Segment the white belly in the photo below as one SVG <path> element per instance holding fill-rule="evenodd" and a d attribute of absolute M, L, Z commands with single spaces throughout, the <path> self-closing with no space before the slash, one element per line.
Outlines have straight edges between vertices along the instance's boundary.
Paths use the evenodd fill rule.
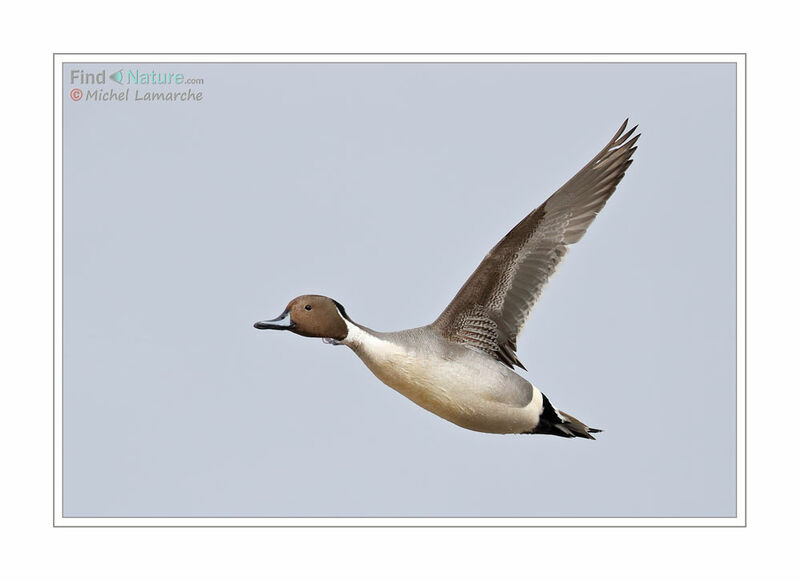
<path fill-rule="evenodd" d="M 542 407 L 542 395 L 538 390 L 511 370 L 481 354 L 466 350 L 455 359 L 445 360 L 436 349 L 413 349 L 380 339 L 359 329 L 345 341 L 380 380 L 422 407 L 457 425 L 477 431 L 497 433 L 518 433 L 531 430 L 537 423 Z"/>

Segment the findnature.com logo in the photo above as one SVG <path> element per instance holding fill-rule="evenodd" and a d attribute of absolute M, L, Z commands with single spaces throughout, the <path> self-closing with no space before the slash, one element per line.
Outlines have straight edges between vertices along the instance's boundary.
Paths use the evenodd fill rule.
<path fill-rule="evenodd" d="M 81 69 L 70 69 L 70 85 L 91 85 L 84 89 L 76 87 L 69 91 L 70 98 L 74 101 L 112 102 L 116 101 L 147 102 L 203 101 L 203 92 L 184 85 L 204 85 L 203 77 L 188 77 L 182 72 L 133 69 L 120 69 L 110 73 L 105 70 L 94 72 L 87 72 Z M 122 89 L 100 87 L 96 85 L 107 85 L 109 81 L 126 88 Z"/>

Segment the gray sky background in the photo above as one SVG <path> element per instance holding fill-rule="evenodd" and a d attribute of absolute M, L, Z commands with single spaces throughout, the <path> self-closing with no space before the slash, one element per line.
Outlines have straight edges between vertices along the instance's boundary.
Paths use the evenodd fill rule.
<path fill-rule="evenodd" d="M 138 67 L 204 78 L 203 101 L 195 103 L 104 103 L 64 101 L 64 516 L 734 516 L 735 505 L 735 66 L 714 64 L 163 64 Z M 521 372 L 561 409 L 604 431 L 595 442 L 542 436 L 499 436 L 466 431 L 428 413 L 378 381 L 349 349 L 284 333 L 254 330 L 253 321 L 275 317 L 297 294 L 322 293 L 340 301 L 354 320 L 381 331 L 425 325 L 439 314 L 493 244 L 601 149 L 627 116 L 643 134 L 631 169 L 584 239 L 574 246 L 541 297 L 518 343 L 518 355 L 530 372 Z M 94 72 L 136 65 L 66 65 L 65 89 L 72 67 Z"/>

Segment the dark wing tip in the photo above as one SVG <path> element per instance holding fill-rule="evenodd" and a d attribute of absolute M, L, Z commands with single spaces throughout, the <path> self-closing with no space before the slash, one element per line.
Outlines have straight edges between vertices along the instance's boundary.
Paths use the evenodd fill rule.
<path fill-rule="evenodd" d="M 630 118 L 626 118 L 614 136 L 611 141 L 613 143 L 619 140 L 621 135 L 623 134 L 626 128 Z M 624 137 L 622 140 L 624 141 Z"/>
<path fill-rule="evenodd" d="M 610 149 L 616 148 L 634 143 L 642 133 L 637 134 L 630 140 L 631 136 L 635 133 L 639 126 L 638 124 L 634 126 L 626 132 L 624 132 L 628 122 L 627 118 L 622 126 L 614 137 L 609 145 Z"/>

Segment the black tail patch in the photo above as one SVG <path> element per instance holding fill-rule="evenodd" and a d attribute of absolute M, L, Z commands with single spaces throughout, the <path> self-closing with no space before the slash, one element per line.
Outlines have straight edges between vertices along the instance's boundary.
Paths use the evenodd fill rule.
<path fill-rule="evenodd" d="M 595 428 L 590 428 L 575 418 L 563 412 L 557 412 L 546 396 L 542 393 L 543 401 L 543 409 L 540 415 L 539 422 L 535 428 L 528 432 L 522 432 L 529 434 L 546 434 L 569 438 L 578 437 L 589 439 L 596 439 L 590 434 L 603 431 Z"/>

